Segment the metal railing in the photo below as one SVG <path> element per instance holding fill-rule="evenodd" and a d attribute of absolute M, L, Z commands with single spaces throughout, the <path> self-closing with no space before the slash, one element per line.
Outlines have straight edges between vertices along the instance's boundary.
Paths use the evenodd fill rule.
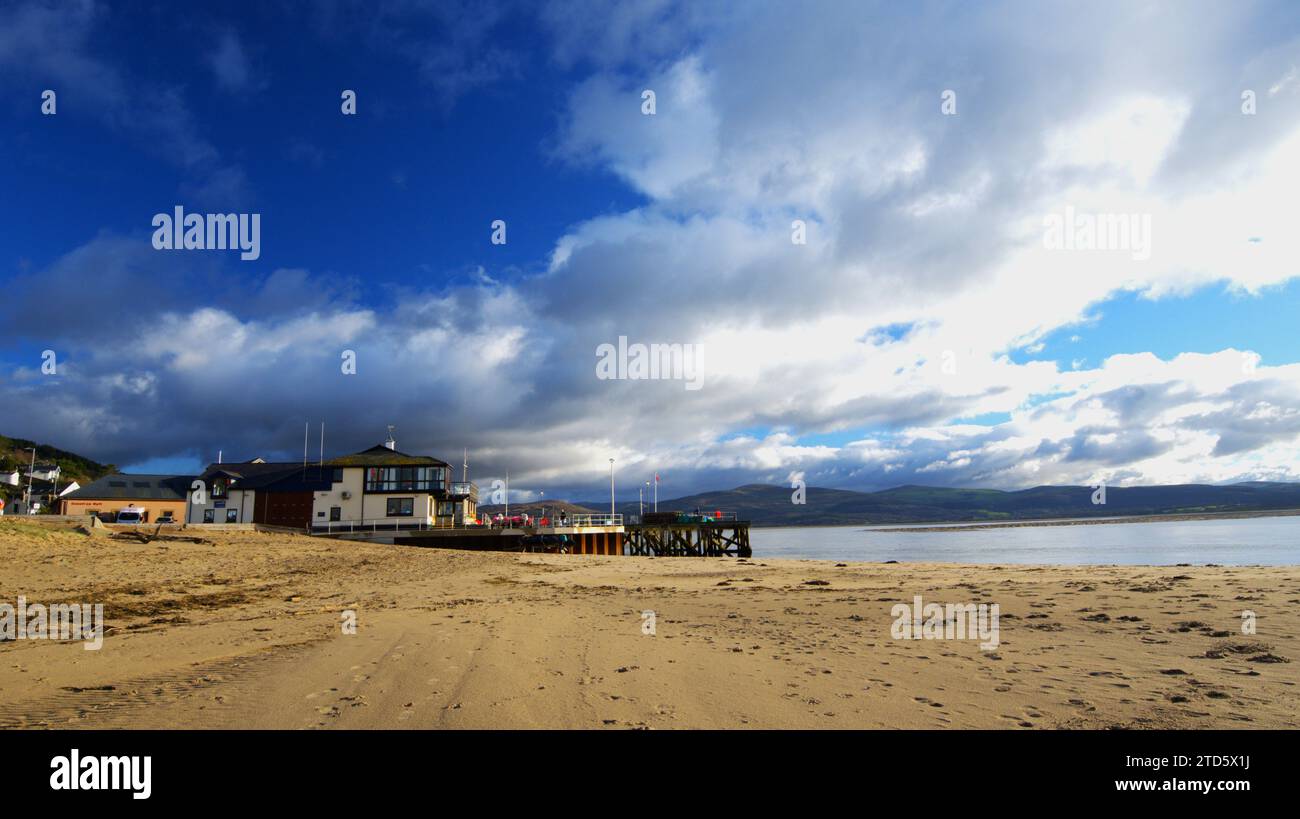
<path fill-rule="evenodd" d="M 735 522 L 740 520 L 736 512 L 725 512 L 718 510 L 702 511 L 696 512 L 685 512 L 681 511 L 667 512 L 647 512 L 640 516 L 639 523 L 647 525 L 718 523 Z"/>
<path fill-rule="evenodd" d="M 726 512 L 714 511 L 703 514 L 703 518 L 707 521 L 738 521 L 737 512 Z"/>
<path fill-rule="evenodd" d="M 558 525 L 579 527 L 590 526 L 622 526 L 624 522 L 624 515 L 620 514 L 600 513 L 596 514 L 577 514 L 570 516 L 567 521 L 558 521 Z M 557 525 L 556 519 L 552 518 L 552 525 Z"/>
<path fill-rule="evenodd" d="M 453 519 L 444 517 L 433 521 L 423 520 L 411 522 L 400 522 L 392 518 L 366 519 L 343 521 L 328 521 L 321 523 L 313 522 L 312 529 L 313 533 L 359 532 L 439 530 L 456 528 Z"/>
<path fill-rule="evenodd" d="M 509 518 L 498 519 L 493 516 L 487 520 L 487 525 L 494 528 L 503 529 L 570 527 L 615 526 L 624 526 L 624 514 L 598 514 L 577 514 L 564 517 L 552 515 L 544 517 L 530 515 L 525 523 L 523 516 L 513 515 Z"/>

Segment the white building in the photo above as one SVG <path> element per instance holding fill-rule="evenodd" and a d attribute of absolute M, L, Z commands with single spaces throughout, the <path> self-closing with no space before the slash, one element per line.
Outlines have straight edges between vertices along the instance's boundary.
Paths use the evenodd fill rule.
<path fill-rule="evenodd" d="M 259 458 L 246 462 L 212 464 L 198 478 L 204 489 L 197 497 L 192 491 L 186 507 L 185 522 L 195 524 L 232 523 L 259 523 L 305 529 L 312 524 L 313 492 L 333 486 L 334 471 L 314 464 L 306 466 L 300 463 L 268 463 Z"/>
<path fill-rule="evenodd" d="M 430 456 L 415 456 L 396 451 L 392 442 L 328 461 L 323 465 L 331 473 L 332 483 L 329 490 L 314 492 L 312 523 L 313 528 L 321 529 L 352 526 L 387 528 L 413 528 L 421 526 L 457 526 L 476 517 L 477 489 L 469 482 L 451 482 L 451 466 L 445 462 Z"/>

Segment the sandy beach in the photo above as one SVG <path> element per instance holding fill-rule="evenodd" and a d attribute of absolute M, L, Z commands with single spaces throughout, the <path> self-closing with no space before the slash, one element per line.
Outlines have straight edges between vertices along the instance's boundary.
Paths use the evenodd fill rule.
<path fill-rule="evenodd" d="M 0 520 L 0 603 L 102 603 L 108 628 L 100 651 L 86 651 L 81 642 L 21 639 L 0 644 L 0 727 L 327 728 L 1253 728 L 1296 727 L 1300 648 L 1300 567 L 1071 567 L 850 563 L 815 561 L 608 557 L 464 552 L 357 543 L 283 534 L 184 530 L 206 541 L 137 543 L 82 533 L 66 524 Z M 999 604 L 1000 645 L 988 652 L 975 639 L 905 640 L 891 637 L 892 607 L 920 596 L 927 602 Z M 1242 634 L 1242 610 L 1257 614 L 1257 634 Z M 356 634 L 343 633 L 347 611 L 355 612 Z M 646 634 L 646 611 L 654 611 L 654 634 Z"/>

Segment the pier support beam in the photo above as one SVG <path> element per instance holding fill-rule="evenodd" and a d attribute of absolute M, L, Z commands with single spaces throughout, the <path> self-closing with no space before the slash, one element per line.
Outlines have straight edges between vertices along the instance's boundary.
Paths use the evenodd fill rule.
<path fill-rule="evenodd" d="M 722 556 L 751 557 L 752 553 L 749 540 L 749 523 L 745 521 L 712 521 L 695 523 L 633 525 L 627 528 L 627 554 L 649 556 Z"/>

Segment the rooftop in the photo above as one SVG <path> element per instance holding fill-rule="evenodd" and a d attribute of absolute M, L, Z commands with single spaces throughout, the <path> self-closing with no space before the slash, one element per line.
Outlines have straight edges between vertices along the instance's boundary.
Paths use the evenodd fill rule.
<path fill-rule="evenodd" d="M 330 460 L 324 464 L 328 467 L 410 466 L 450 467 L 450 464 L 430 456 L 421 456 L 405 454 L 380 444 L 364 451 Z"/>
<path fill-rule="evenodd" d="M 170 475 L 110 474 L 64 496 L 64 499 L 129 499 L 152 500 L 185 500 L 194 476 Z"/>
<path fill-rule="evenodd" d="M 315 462 L 305 466 L 302 462 L 267 462 L 257 459 L 247 462 L 210 464 L 199 478 L 209 485 L 215 476 L 226 475 L 232 479 L 231 488 L 250 490 L 273 486 L 278 489 L 285 490 L 292 488 L 320 490 L 329 488 L 332 470 L 328 473 Z"/>

